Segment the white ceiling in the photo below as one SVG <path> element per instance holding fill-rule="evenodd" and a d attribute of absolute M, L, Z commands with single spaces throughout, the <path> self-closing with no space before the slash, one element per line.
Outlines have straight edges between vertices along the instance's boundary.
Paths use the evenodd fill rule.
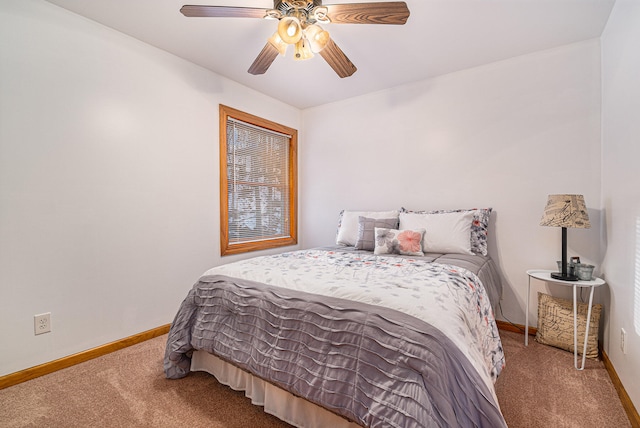
<path fill-rule="evenodd" d="M 615 0 L 405 0 L 411 13 L 406 25 L 329 24 L 324 27 L 359 70 L 352 76 L 341 80 L 319 55 L 308 61 L 293 61 L 291 47 L 285 57 L 277 57 L 265 75 L 249 75 L 247 70 L 277 25 L 274 21 L 251 18 L 186 18 L 179 11 L 183 4 L 197 4 L 273 8 L 272 0 L 49 0 L 48 1 L 143 41 L 298 108 L 307 108 L 512 57 L 597 37 L 601 35 Z M 325 0 L 325 4 L 356 3 L 364 0 Z"/>

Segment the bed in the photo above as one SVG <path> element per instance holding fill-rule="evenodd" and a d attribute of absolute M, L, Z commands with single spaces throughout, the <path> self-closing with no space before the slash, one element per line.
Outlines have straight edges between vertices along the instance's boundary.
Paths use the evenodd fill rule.
<path fill-rule="evenodd" d="M 494 263 L 477 244 L 478 214 L 486 215 L 488 210 L 455 210 L 456 213 L 471 211 L 475 215 L 455 216 L 450 212 L 343 212 L 335 245 L 253 258 L 212 268 L 201 276 L 182 303 L 169 332 L 164 363 L 166 377 L 180 379 L 193 370 L 204 370 L 216 376 L 221 383 L 243 390 L 253 401 L 283 420 L 300 427 L 452 427 L 456 426 L 505 427 L 493 386 L 505 363 L 492 306 L 498 303 L 503 289 Z M 462 249 L 451 252 L 428 251 L 434 249 L 451 249 L 451 236 L 440 243 L 431 223 L 417 219 L 454 217 L 458 220 L 446 226 L 446 234 L 467 237 Z M 470 221 L 472 225 L 459 233 L 451 230 Z"/>

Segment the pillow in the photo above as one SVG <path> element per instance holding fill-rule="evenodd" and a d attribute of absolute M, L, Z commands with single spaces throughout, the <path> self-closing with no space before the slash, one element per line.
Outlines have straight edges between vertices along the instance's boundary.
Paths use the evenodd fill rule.
<path fill-rule="evenodd" d="M 410 213 L 404 212 L 400 214 L 400 229 L 426 229 L 423 247 L 423 252 L 438 253 L 450 253 L 473 254 L 471 250 L 471 242 L 470 238 L 473 216 L 473 212 L 462 212 L 440 213 L 436 214 L 430 213 Z"/>
<path fill-rule="evenodd" d="M 435 214 L 457 212 L 473 212 L 474 216 L 471 228 L 470 240 L 471 242 L 471 250 L 474 254 L 478 254 L 486 256 L 488 253 L 487 245 L 488 229 L 492 208 L 488 208 L 480 209 L 476 208 L 470 209 L 445 210 L 423 211 L 410 211 L 402 208 L 401 212 L 416 213 L 424 213 Z"/>
<path fill-rule="evenodd" d="M 425 231 L 424 229 L 414 230 L 399 230 L 375 227 L 375 241 L 374 254 L 396 254 L 416 256 L 423 256 L 422 248 Z"/>
<path fill-rule="evenodd" d="M 538 292 L 538 320 L 536 340 L 540 343 L 559 348 L 567 351 L 574 352 L 574 335 L 573 301 L 559 298 Z M 602 308 L 602 304 L 594 304 L 592 308 L 587 345 L 586 358 L 598 359 L 598 338 L 599 324 Z M 589 304 L 578 302 L 577 315 L 578 354 L 582 355 L 588 308 Z"/>
<path fill-rule="evenodd" d="M 358 238 L 355 245 L 355 249 L 373 251 L 375 247 L 374 241 L 375 237 L 375 227 L 382 228 L 397 229 L 399 221 L 398 218 L 380 219 L 376 219 L 359 216 L 358 223 Z"/>
<path fill-rule="evenodd" d="M 376 219 L 398 218 L 399 210 L 373 212 L 361 211 L 351 211 L 343 210 L 340 215 L 339 225 L 336 240 L 337 245 L 351 246 L 355 246 L 358 238 L 358 220 L 360 216 Z"/>

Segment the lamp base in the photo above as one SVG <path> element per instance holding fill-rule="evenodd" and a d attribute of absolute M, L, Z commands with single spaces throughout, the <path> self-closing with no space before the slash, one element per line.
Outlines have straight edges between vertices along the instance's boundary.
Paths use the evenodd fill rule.
<path fill-rule="evenodd" d="M 554 272 L 550 274 L 552 278 L 565 281 L 578 281 L 579 279 L 577 276 L 569 274 L 563 275 L 562 272 Z"/>

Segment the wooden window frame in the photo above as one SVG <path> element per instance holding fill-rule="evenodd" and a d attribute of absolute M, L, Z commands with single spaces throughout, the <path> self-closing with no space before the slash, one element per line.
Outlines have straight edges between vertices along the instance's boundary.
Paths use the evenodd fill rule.
<path fill-rule="evenodd" d="M 222 256 L 275 248 L 297 244 L 297 130 L 221 104 L 219 105 L 220 126 L 220 240 Z M 229 202 L 227 168 L 227 124 L 229 117 L 255 126 L 290 136 L 289 145 L 289 158 L 288 162 L 289 174 L 289 236 L 270 239 L 264 239 L 257 241 L 233 243 L 229 242 Z"/>

